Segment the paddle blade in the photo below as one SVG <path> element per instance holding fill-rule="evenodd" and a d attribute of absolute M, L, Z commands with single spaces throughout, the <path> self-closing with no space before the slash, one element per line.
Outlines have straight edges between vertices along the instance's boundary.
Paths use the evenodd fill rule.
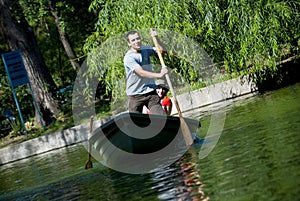
<path fill-rule="evenodd" d="M 193 144 L 193 140 L 192 135 L 188 126 L 183 117 L 180 116 L 181 129 L 185 142 L 187 146 L 191 146 Z"/>
<path fill-rule="evenodd" d="M 93 167 L 93 165 L 91 159 L 91 148 L 92 148 L 90 143 L 88 139 L 88 161 L 86 162 L 85 169 L 89 169 Z M 93 129 L 93 121 L 94 117 L 92 116 L 91 115 L 90 124 L 90 133 L 92 133 Z"/>
<path fill-rule="evenodd" d="M 85 169 L 89 169 L 93 167 L 92 161 L 90 160 L 90 156 L 87 162 L 86 161 Z"/>

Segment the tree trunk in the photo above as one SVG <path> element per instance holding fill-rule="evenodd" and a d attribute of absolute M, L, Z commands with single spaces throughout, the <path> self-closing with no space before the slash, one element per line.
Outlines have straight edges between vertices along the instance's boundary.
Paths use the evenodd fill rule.
<path fill-rule="evenodd" d="M 51 13 L 54 18 L 56 27 L 57 27 L 59 34 L 60 39 L 62 43 L 66 53 L 71 63 L 71 64 L 75 71 L 77 71 L 80 67 L 80 65 L 78 61 L 77 63 L 76 56 L 72 47 L 69 41 L 66 33 L 62 27 L 61 27 L 59 18 L 54 8 L 52 1 L 49 1 L 49 8 Z"/>
<path fill-rule="evenodd" d="M 41 114 L 43 120 L 46 125 L 50 123 L 53 119 L 58 117 L 58 106 L 55 101 L 55 96 L 56 86 L 46 65 L 39 49 L 32 29 L 24 18 L 18 19 L 18 21 L 13 19 L 9 8 L 12 7 L 17 8 L 15 7 L 20 5 L 14 1 L 4 0 L 0 0 L 0 27 L 4 37 L 8 43 L 11 50 L 20 50 L 22 55 L 25 66 L 33 91 L 36 100 L 40 110 Z M 15 2 L 15 5 L 10 5 Z"/>

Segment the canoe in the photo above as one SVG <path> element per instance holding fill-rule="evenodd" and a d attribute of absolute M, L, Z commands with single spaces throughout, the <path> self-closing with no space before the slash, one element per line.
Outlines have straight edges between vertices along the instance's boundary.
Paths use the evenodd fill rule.
<path fill-rule="evenodd" d="M 89 142 L 92 147 L 92 156 L 98 160 L 103 164 L 118 171 L 129 173 L 135 173 L 139 174 L 153 171 L 155 169 L 163 167 L 170 164 L 180 158 L 188 149 L 185 143 L 181 130 L 179 117 L 148 114 L 133 113 L 125 112 L 117 115 L 107 122 L 103 124 L 92 132 L 89 138 Z M 197 120 L 186 118 L 184 118 L 191 132 L 195 134 L 200 126 L 200 122 Z"/>

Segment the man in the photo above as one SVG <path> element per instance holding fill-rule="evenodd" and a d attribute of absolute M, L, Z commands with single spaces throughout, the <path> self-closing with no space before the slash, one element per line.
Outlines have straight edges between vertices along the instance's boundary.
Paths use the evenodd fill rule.
<path fill-rule="evenodd" d="M 146 46 L 142 46 L 141 39 L 138 32 L 134 31 L 129 31 L 126 36 L 127 41 L 130 48 L 124 57 L 124 65 L 126 72 L 126 92 L 128 101 L 127 103 L 129 112 L 137 112 L 142 113 L 143 107 L 145 105 L 148 107 L 152 114 L 157 114 L 166 115 L 162 108 L 160 104 L 160 98 L 156 92 L 156 86 L 154 78 L 161 78 L 165 76 L 168 72 L 167 68 L 162 68 L 159 73 L 154 73 L 150 61 L 150 56 L 156 55 L 155 47 Z M 164 51 L 165 49 L 161 42 L 158 39 L 159 44 L 159 48 Z M 151 30 L 150 33 L 152 37 L 157 36 L 156 32 Z"/>

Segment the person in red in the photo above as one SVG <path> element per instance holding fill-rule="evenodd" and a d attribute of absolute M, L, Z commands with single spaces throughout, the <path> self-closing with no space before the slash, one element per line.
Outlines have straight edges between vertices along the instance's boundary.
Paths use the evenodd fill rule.
<path fill-rule="evenodd" d="M 167 96 L 167 94 L 169 90 L 164 80 L 160 79 L 156 81 L 156 83 L 157 87 L 156 92 L 160 98 L 161 100 L 160 102 L 163 109 L 167 115 L 170 115 L 172 110 L 172 103 L 171 99 Z M 143 112 L 143 113 L 148 114 L 150 114 L 150 110 L 145 106 L 144 105 Z"/>

